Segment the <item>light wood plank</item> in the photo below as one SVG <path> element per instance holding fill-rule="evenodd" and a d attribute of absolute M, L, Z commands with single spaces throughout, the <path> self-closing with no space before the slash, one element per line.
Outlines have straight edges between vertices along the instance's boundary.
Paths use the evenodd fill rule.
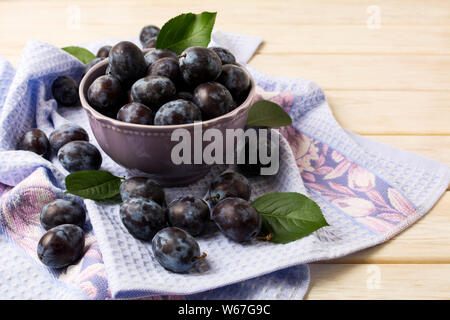
<path fill-rule="evenodd" d="M 450 70 L 450 56 L 409 56 L 387 55 L 323 55 L 267 54 L 257 54 L 251 61 L 250 65 L 262 72 L 267 73 L 273 76 L 299 77 L 313 80 L 326 90 L 334 89 L 381 90 L 450 90 L 450 73 L 443 70 Z"/>
<path fill-rule="evenodd" d="M 266 40 L 260 51 L 266 53 L 302 53 L 325 54 L 329 53 L 350 54 L 369 54 L 373 53 L 402 55 L 404 54 L 425 55 L 450 53 L 450 27 L 446 26 L 384 26 L 379 29 L 370 29 L 363 25 L 356 26 L 338 25 L 308 25 L 295 27 L 291 25 L 276 25 L 269 28 L 262 28 L 258 25 L 243 26 L 239 24 L 224 24 L 225 31 L 240 33 L 245 29 L 246 34 L 259 36 Z M 298 32 L 291 32 L 294 27 Z"/>
<path fill-rule="evenodd" d="M 450 192 L 446 192 L 431 211 L 424 217 L 407 229 L 387 242 L 372 248 L 355 253 L 339 259 L 329 261 L 329 263 L 336 264 L 363 264 L 372 263 L 395 264 L 427 264 L 431 263 L 440 264 L 450 264 L 450 235 L 448 227 L 450 223 Z"/>
<path fill-rule="evenodd" d="M 327 99 L 337 120 L 343 127 L 360 134 L 393 135 L 403 134 L 426 135 L 450 135 L 450 91 L 372 91 L 368 90 L 356 91 L 326 90 Z"/>
<path fill-rule="evenodd" d="M 387 144 L 400 149 L 417 153 L 421 155 L 441 162 L 450 165 L 450 136 L 380 136 L 374 135 L 376 136 L 367 136 L 376 141 Z"/>
<path fill-rule="evenodd" d="M 189 0 L 181 9 L 178 1 L 170 0 L 146 2 L 138 1 L 102 1 L 6 1 L 0 2 L 0 54 L 15 63 L 22 48 L 29 39 L 39 39 L 61 47 L 80 43 L 100 38 L 125 37 L 138 33 L 143 25 L 150 23 L 161 25 L 175 15 L 183 11 L 199 12 L 205 10 L 218 11 L 216 27 L 225 31 L 238 32 L 245 30 L 247 34 L 259 35 L 267 41 L 263 48 L 264 52 L 336 53 L 340 52 L 381 53 L 448 54 L 450 50 L 448 40 L 450 21 L 450 4 L 440 1 L 431 1 L 418 12 L 415 5 L 422 5 L 421 1 L 416 0 L 411 3 L 384 1 L 377 1 L 376 5 L 381 9 L 381 29 L 368 29 L 366 23 L 369 16 L 367 8 L 375 4 L 371 1 L 349 1 L 337 3 L 333 1 L 262 1 L 255 0 L 239 2 L 238 7 L 234 1 L 211 0 L 207 2 Z M 73 28 L 68 25 L 71 14 L 80 9 L 80 21 L 79 28 Z M 8 37 L 10 30 L 14 30 L 14 38 Z M 1 39 L 8 39 L 8 43 L 3 43 Z"/>
<path fill-rule="evenodd" d="M 447 276 L 450 272 L 450 265 L 446 264 L 437 265 L 435 264 L 418 265 L 414 264 L 404 265 L 389 265 L 377 264 L 367 265 L 363 264 L 353 265 L 338 264 L 338 265 L 315 264 L 310 266 L 311 274 L 310 289 L 306 296 L 306 299 L 314 300 L 319 299 L 334 299 L 338 300 L 343 299 L 450 299 L 450 277 Z"/>
<path fill-rule="evenodd" d="M 240 23 L 266 25 L 271 24 L 294 24 L 298 25 L 313 24 L 352 24 L 356 25 L 365 24 L 369 15 L 367 8 L 376 4 L 380 9 L 382 25 L 437 25 L 450 24 L 450 5 L 448 1 L 434 0 L 427 0 L 425 4 L 423 0 L 398 1 L 386 0 L 349 0 L 337 2 L 332 0 L 311 1 L 305 0 L 262 1 L 258 0 L 234 1 L 211 0 L 207 2 L 200 0 L 186 0 L 181 3 L 176 0 L 154 0 L 150 1 L 130 0 L 122 0 L 118 1 L 102 0 L 93 1 L 87 0 L 80 1 L 76 0 L 66 1 L 55 0 L 51 1 L 19 1 L 11 0 L 1 2 L 1 11 L 7 9 L 20 15 L 17 17 L 33 16 L 25 11 L 31 11 L 30 3 L 36 8 L 40 8 L 40 17 L 47 17 L 58 18 L 54 13 L 63 12 L 68 5 L 78 5 L 83 9 L 97 14 L 95 21 L 111 24 L 109 18 L 123 18 L 116 23 L 157 23 L 161 23 L 181 12 L 188 12 L 215 11 L 219 12 L 218 22 L 227 21 L 234 23 Z M 100 15 L 100 12 L 109 13 L 114 15 Z"/>

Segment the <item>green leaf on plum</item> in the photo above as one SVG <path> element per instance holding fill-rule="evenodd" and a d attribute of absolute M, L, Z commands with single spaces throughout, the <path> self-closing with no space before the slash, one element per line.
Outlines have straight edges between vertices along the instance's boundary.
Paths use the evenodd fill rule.
<path fill-rule="evenodd" d="M 61 49 L 72 55 L 85 64 L 90 62 L 91 61 L 97 57 L 93 54 L 93 53 L 86 49 L 80 47 L 74 46 L 68 46 L 70 47 L 65 47 Z"/>
<path fill-rule="evenodd" d="M 199 14 L 188 13 L 179 15 L 166 22 L 161 29 L 157 37 L 156 46 L 157 49 L 167 49 L 179 54 L 188 47 L 197 46 L 207 47 L 211 38 L 211 33 L 215 22 L 216 12 L 203 12 Z"/>
<path fill-rule="evenodd" d="M 291 125 L 292 121 L 291 117 L 277 104 L 273 102 L 266 100 L 259 100 L 252 105 L 249 111 L 246 123 L 246 125 L 251 126 L 278 127 Z"/>
<path fill-rule="evenodd" d="M 320 208 L 317 203 L 310 199 L 306 196 L 299 193 L 291 192 L 275 192 L 262 195 L 251 203 L 262 216 L 262 227 L 260 235 L 265 236 L 271 233 L 273 237 L 269 240 L 276 243 L 286 243 L 297 240 L 312 233 L 321 228 L 328 225 L 324 217 Z"/>
<path fill-rule="evenodd" d="M 84 170 L 69 174 L 65 179 L 66 189 L 67 189 L 66 193 L 77 195 L 86 199 L 97 200 L 116 200 L 117 196 L 120 195 L 120 187 L 122 178 L 113 175 L 107 171 L 97 170 Z"/>

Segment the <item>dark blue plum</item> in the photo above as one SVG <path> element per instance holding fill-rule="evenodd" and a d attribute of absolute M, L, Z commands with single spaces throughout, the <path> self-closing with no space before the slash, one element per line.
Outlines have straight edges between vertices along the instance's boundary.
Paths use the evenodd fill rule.
<path fill-rule="evenodd" d="M 210 219 L 210 210 L 208 204 L 203 199 L 192 196 L 183 196 L 172 201 L 168 206 L 168 210 L 167 212 L 169 221 L 171 226 L 180 228 L 194 236 L 201 234 Z"/>
<path fill-rule="evenodd" d="M 233 98 L 229 91 L 222 84 L 215 82 L 208 82 L 198 85 L 194 92 L 194 98 L 193 102 L 199 107 L 205 116 L 209 119 L 215 118 L 225 114 L 229 112 L 234 109 L 234 103 Z"/>
<path fill-rule="evenodd" d="M 88 92 L 88 100 L 91 106 L 92 106 L 100 112 L 111 111 L 115 110 L 121 105 L 124 98 L 124 92 L 122 86 L 120 82 L 117 78 L 109 74 L 98 77 L 89 87 Z"/>
<path fill-rule="evenodd" d="M 271 149 L 271 145 L 270 130 L 267 137 L 260 137 L 257 130 L 257 137 L 256 141 L 257 143 L 256 148 L 250 145 L 249 139 L 246 139 L 244 149 L 241 151 L 245 154 L 245 159 L 244 163 L 237 165 L 238 169 L 246 176 L 257 176 L 261 175 L 261 169 L 270 167 L 270 162 L 266 164 L 261 164 L 260 150 L 270 158 L 272 150 Z M 255 159 L 257 162 L 249 161 Z"/>
<path fill-rule="evenodd" d="M 220 47 L 209 47 L 209 49 L 213 50 L 219 57 L 222 63 L 222 65 L 228 64 L 232 64 L 236 63 L 236 60 L 234 55 L 228 50 L 224 48 Z"/>
<path fill-rule="evenodd" d="M 50 143 L 46 135 L 42 130 L 38 129 L 33 129 L 28 131 L 23 135 L 19 141 L 18 145 L 18 149 L 27 151 L 31 151 L 37 154 L 46 158 L 50 155 L 51 149 Z"/>
<path fill-rule="evenodd" d="M 157 37 L 153 37 L 151 38 L 147 41 L 147 42 L 142 45 L 143 47 L 143 48 L 147 49 L 151 48 L 155 48 L 156 46 Z"/>
<path fill-rule="evenodd" d="M 120 190 L 120 194 L 123 201 L 133 198 L 139 198 L 139 197 L 154 201 L 162 206 L 165 204 L 165 196 L 164 189 L 155 181 L 145 177 L 133 177 L 125 180 L 121 183 Z"/>
<path fill-rule="evenodd" d="M 218 78 L 222 70 L 222 64 L 218 55 L 212 50 L 202 47 L 190 47 L 183 51 L 179 59 L 180 72 L 184 81 L 191 86 L 196 86 L 204 82 L 213 81 Z"/>
<path fill-rule="evenodd" d="M 229 90 L 235 101 L 239 104 L 243 102 L 247 98 L 250 87 L 251 82 L 249 77 L 247 73 L 241 67 L 231 64 L 222 66 L 222 72 L 217 81 L 225 86 Z"/>
<path fill-rule="evenodd" d="M 191 92 L 185 91 L 181 91 L 177 92 L 177 98 L 193 102 L 194 98 L 193 94 Z"/>
<path fill-rule="evenodd" d="M 200 255 L 200 249 L 198 244 L 194 238 L 189 234 L 181 229 L 174 227 L 168 227 L 158 232 L 154 237 L 152 241 L 152 247 L 153 253 L 157 261 L 166 269 L 173 272 L 180 273 L 188 271 L 200 260 L 206 256 L 206 254 Z"/>
<path fill-rule="evenodd" d="M 248 179 L 240 173 L 229 171 L 230 172 L 225 172 L 220 175 L 213 180 L 210 186 L 208 199 L 210 200 L 212 204 L 215 204 L 222 200 L 226 198 L 233 197 L 241 198 L 245 200 L 250 200 L 251 190 L 250 185 Z"/>
<path fill-rule="evenodd" d="M 238 242 L 250 241 L 260 232 L 262 221 L 261 216 L 249 202 L 243 199 L 230 197 L 223 200 L 214 206 L 212 213 L 212 219 L 223 233 L 226 236 L 232 240 Z"/>
<path fill-rule="evenodd" d="M 83 76 L 95 65 L 103 60 L 105 58 L 100 58 L 98 57 L 94 59 L 85 65 L 85 67 L 84 71 Z"/>
<path fill-rule="evenodd" d="M 37 254 L 41 262 L 47 266 L 53 268 L 63 268 L 77 261 L 82 255 L 85 243 L 85 238 L 83 230 L 78 226 L 71 224 L 64 224 L 55 227 L 47 231 L 40 240 L 37 247 Z"/>
<path fill-rule="evenodd" d="M 49 139 L 50 144 L 55 152 L 56 152 L 64 145 L 72 141 L 89 141 L 89 137 L 87 132 L 81 127 L 75 124 L 69 123 L 63 125 L 59 127 L 50 134 Z"/>
<path fill-rule="evenodd" d="M 179 68 L 178 59 L 170 58 L 171 57 L 166 57 L 158 60 L 151 64 L 148 69 L 147 75 L 154 75 L 163 76 L 168 78 L 174 83 L 179 82 L 180 73 Z"/>
<path fill-rule="evenodd" d="M 99 58 L 103 58 L 102 59 L 110 57 L 109 56 L 110 51 L 112 48 L 112 46 L 108 45 L 104 45 L 106 46 L 101 47 L 98 51 L 96 56 Z"/>
<path fill-rule="evenodd" d="M 54 98 L 60 105 L 67 106 L 72 106 L 76 104 L 79 100 L 78 85 L 76 81 L 72 78 L 67 76 L 60 76 L 53 81 L 52 88 L 52 93 Z"/>
<path fill-rule="evenodd" d="M 84 209 L 81 205 L 74 201 L 62 199 L 58 199 L 48 204 L 42 209 L 40 217 L 41 224 L 44 229 L 48 230 L 59 225 L 67 224 L 71 224 L 76 225 L 82 228 L 84 225 L 86 218 L 86 214 Z"/>
<path fill-rule="evenodd" d="M 146 125 L 153 125 L 154 114 L 152 110 L 146 106 L 140 103 L 136 102 L 131 102 L 122 107 L 118 112 L 117 119 L 124 122 L 131 123 Z"/>
<path fill-rule="evenodd" d="M 158 204 L 155 201 L 143 198 L 131 198 L 124 201 L 120 206 L 120 216 L 123 223 L 127 230 L 134 238 L 145 241 L 150 241 L 156 233 L 168 225 L 166 214 L 164 209 Z"/>
<path fill-rule="evenodd" d="M 74 172 L 82 170 L 97 170 L 100 168 L 102 161 L 102 157 L 100 153 L 97 148 L 93 145 L 86 141 L 73 141 L 66 144 L 60 148 L 57 154 L 57 157 L 61 164 L 66 170 L 70 172 Z"/>
<path fill-rule="evenodd" d="M 165 103 L 173 99 L 176 95 L 176 89 L 174 84 L 169 78 L 161 76 L 148 76 L 138 80 L 134 83 L 131 89 L 132 97 L 135 102 L 139 102 L 147 106 L 153 110 L 156 111 Z"/>
<path fill-rule="evenodd" d="M 124 87 L 128 87 L 137 80 L 145 76 L 146 70 L 146 65 L 144 56 L 141 50 L 134 43 L 127 41 L 122 41 L 112 47 L 109 53 L 109 59 L 110 73 L 118 79 L 122 83 Z"/>
<path fill-rule="evenodd" d="M 147 67 L 150 67 L 152 63 L 162 58 L 167 57 L 174 58 L 172 59 L 178 60 L 178 58 L 177 54 L 172 51 L 165 49 L 154 49 L 145 54 L 145 59 Z"/>
<path fill-rule="evenodd" d="M 148 26 L 144 26 L 141 31 L 139 37 L 139 39 L 143 47 L 150 39 L 157 37 L 161 29 L 156 26 L 152 25 L 146 25 Z"/>
<path fill-rule="evenodd" d="M 195 104 L 191 102 L 186 100 L 178 99 L 169 102 L 163 105 L 157 112 L 155 116 L 154 125 L 174 125 L 192 123 L 196 121 L 202 121 L 202 116 L 201 111 Z"/>

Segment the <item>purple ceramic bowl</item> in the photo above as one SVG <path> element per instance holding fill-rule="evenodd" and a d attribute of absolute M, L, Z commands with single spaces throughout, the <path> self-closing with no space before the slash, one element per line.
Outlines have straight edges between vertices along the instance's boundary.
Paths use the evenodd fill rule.
<path fill-rule="evenodd" d="M 232 111 L 219 117 L 196 124 L 170 125 L 163 126 L 131 124 L 110 118 L 100 113 L 90 106 L 87 99 L 87 92 L 89 87 L 94 80 L 105 73 L 109 59 L 104 59 L 89 70 L 82 80 L 79 89 L 81 104 L 87 113 L 92 131 L 101 148 L 116 162 L 129 170 L 134 175 L 145 175 L 157 181 L 163 186 L 180 186 L 189 184 L 205 176 L 211 166 L 206 164 L 174 164 L 171 158 L 172 148 L 180 142 L 171 140 L 171 135 L 174 130 L 182 128 L 188 130 L 191 135 L 191 158 L 194 163 L 194 126 L 202 128 L 203 132 L 207 129 L 212 128 L 220 130 L 225 138 L 225 129 L 243 129 L 246 121 L 248 112 L 251 106 L 251 102 L 255 92 L 255 85 L 251 74 L 244 68 L 251 80 L 251 87 L 248 97 L 242 104 Z M 210 142 L 202 142 L 202 155 L 204 149 Z"/>

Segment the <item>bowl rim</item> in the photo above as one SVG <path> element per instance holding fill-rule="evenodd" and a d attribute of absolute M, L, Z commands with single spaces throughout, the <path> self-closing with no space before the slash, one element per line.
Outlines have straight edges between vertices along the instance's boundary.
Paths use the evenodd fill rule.
<path fill-rule="evenodd" d="M 171 131 L 177 129 L 191 129 L 200 124 L 205 127 L 213 125 L 220 122 L 225 119 L 234 118 L 240 113 L 244 111 L 246 108 L 250 107 L 251 101 L 253 99 L 256 88 L 254 80 L 250 73 L 242 64 L 235 63 L 246 72 L 250 80 L 250 90 L 247 97 L 238 107 L 227 113 L 218 117 L 204 121 L 197 121 L 193 123 L 172 125 L 147 125 L 130 123 L 111 118 L 102 114 L 96 110 L 90 105 L 84 92 L 87 92 L 87 80 L 91 77 L 94 72 L 103 67 L 110 61 L 106 58 L 94 65 L 83 77 L 80 83 L 79 90 L 79 94 L 82 107 L 98 121 L 109 123 L 110 125 L 124 129 L 143 129 L 163 131 Z M 151 50 L 144 50 L 144 55 Z"/>

